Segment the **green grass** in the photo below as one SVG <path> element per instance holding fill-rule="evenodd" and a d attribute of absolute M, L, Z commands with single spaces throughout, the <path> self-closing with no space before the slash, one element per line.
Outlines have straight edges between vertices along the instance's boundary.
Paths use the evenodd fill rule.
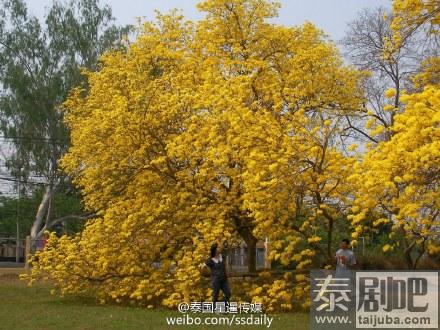
<path fill-rule="evenodd" d="M 18 329 L 22 330 L 33 329 L 60 329 L 64 330 L 71 329 L 91 330 L 100 329 L 147 329 L 223 329 L 227 328 L 234 329 L 264 329 L 264 326 L 246 326 L 242 325 L 229 327 L 223 326 L 200 326 L 179 325 L 171 326 L 166 323 L 166 316 L 181 316 L 180 313 L 167 310 L 147 310 L 139 308 L 109 305 L 103 306 L 98 304 L 91 298 L 73 296 L 61 298 L 50 294 L 50 288 L 43 283 L 30 288 L 23 282 L 18 280 L 16 273 L 0 269 L 0 295 L 1 299 L 0 318 L 0 329 L 11 330 Z M 270 329 L 308 329 L 308 314 L 281 314 L 269 316 L 274 318 Z M 191 314 L 196 317 L 201 314 Z"/>

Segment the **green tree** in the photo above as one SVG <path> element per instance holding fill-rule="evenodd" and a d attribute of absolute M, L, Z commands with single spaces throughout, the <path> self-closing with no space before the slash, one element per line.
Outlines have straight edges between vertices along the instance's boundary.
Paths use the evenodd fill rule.
<path fill-rule="evenodd" d="M 15 237 L 17 233 L 17 218 L 18 220 L 19 238 L 24 239 L 30 232 L 36 212 L 38 208 L 44 192 L 44 187 L 40 185 L 32 194 L 28 195 L 21 194 L 20 198 L 0 195 L 0 236 L 8 236 Z M 52 205 L 52 216 L 51 223 L 58 224 L 58 226 L 50 226 L 61 234 L 62 233 L 72 234 L 79 231 L 84 223 L 81 216 L 77 216 L 81 213 L 82 208 L 81 197 L 75 189 L 61 194 L 57 194 L 53 196 Z M 71 218 L 79 220 L 78 221 L 67 222 Z"/>
<path fill-rule="evenodd" d="M 13 152 L 6 156 L 6 166 L 12 177 L 23 184 L 24 189 L 32 192 L 41 183 L 45 183 L 40 202 L 36 211 L 30 233 L 33 238 L 38 237 L 47 229 L 54 225 L 52 204 L 55 193 L 63 193 L 72 189 L 67 177 L 58 169 L 58 160 L 69 148 L 69 136 L 67 128 L 63 123 L 60 107 L 72 87 L 82 83 L 81 68 L 95 70 L 98 66 L 100 54 L 109 49 L 123 46 L 121 40 L 129 31 L 130 27 L 115 27 L 111 7 L 101 6 L 98 0 L 71 0 L 67 2 L 54 1 L 43 22 L 28 14 L 25 2 L 21 0 L 0 0 L 0 130 L 6 140 L 12 144 Z"/>

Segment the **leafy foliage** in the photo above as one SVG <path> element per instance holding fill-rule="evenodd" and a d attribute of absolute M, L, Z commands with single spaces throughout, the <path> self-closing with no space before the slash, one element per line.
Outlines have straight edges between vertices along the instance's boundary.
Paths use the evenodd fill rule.
<path fill-rule="evenodd" d="M 205 0 L 198 7 L 208 14 L 198 23 L 187 22 L 175 12 L 166 15 L 158 14 L 156 22 L 146 22 L 141 26 L 137 40 L 126 49 L 108 52 L 101 58 L 102 68 L 97 72 L 86 72 L 89 89 L 75 88 L 65 105 L 65 120 L 71 132 L 72 145 L 60 164 L 84 194 L 85 207 L 99 215 L 74 237 L 51 235 L 47 247 L 34 262 L 30 282 L 49 276 L 63 294 L 93 290 L 102 301 L 134 301 L 147 306 L 175 306 L 182 301 L 201 301 L 209 298 L 211 291 L 198 270 L 212 242 L 244 239 L 249 246 L 259 238 L 269 237 L 271 250 L 269 257 L 284 269 L 302 271 L 332 259 L 334 229 L 346 226 L 346 214 L 352 212 L 350 219 L 357 236 L 364 228 L 365 214 L 371 220 L 381 211 L 379 207 L 399 207 L 394 228 L 408 228 L 407 239 L 431 241 L 436 219 L 428 216 L 438 208 L 438 189 L 428 183 L 435 179 L 438 150 L 438 89 L 427 86 L 422 93 L 406 96 L 406 112 L 395 116 L 394 138 L 368 150 L 364 158 L 355 153 L 357 145 L 350 145 L 351 154 L 344 153 L 342 119 L 364 110 L 362 85 L 366 74 L 344 65 L 335 46 L 311 23 L 292 28 L 267 23 L 277 13 L 278 3 L 256 0 Z M 244 285 L 237 300 L 249 299 L 263 302 L 268 311 L 285 310 L 308 306 L 309 290 L 305 276 L 288 272 L 280 278 L 264 271 L 255 282 Z M 428 208 L 427 218 L 416 211 Z M 414 190 L 401 194 L 406 186 Z M 384 222 L 380 213 L 378 223 Z"/>

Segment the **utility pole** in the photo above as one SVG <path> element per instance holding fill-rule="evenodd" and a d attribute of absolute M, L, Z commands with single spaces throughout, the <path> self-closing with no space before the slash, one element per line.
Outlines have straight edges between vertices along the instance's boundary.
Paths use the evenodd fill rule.
<path fill-rule="evenodd" d="M 20 208 L 19 210 L 20 198 L 20 182 L 19 180 L 17 184 L 18 190 L 18 197 L 16 213 L 16 263 L 19 263 L 20 256 L 19 253 L 19 243 L 20 245 L 19 236 L 19 214 Z"/>

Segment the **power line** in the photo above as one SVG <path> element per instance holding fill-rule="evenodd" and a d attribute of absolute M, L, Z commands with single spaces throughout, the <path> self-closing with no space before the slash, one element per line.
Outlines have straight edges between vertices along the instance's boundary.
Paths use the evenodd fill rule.
<path fill-rule="evenodd" d="M 22 180 L 11 178 L 4 177 L 0 177 L 0 180 L 8 181 L 11 182 L 29 184 L 40 185 L 44 185 L 49 184 L 54 182 L 49 182 L 45 181 L 39 182 Z M 60 182 L 59 185 L 67 185 L 67 183 Z"/>
<path fill-rule="evenodd" d="M 5 136 L 1 136 L 0 134 L 0 139 L 7 140 L 26 140 L 45 141 L 51 141 L 49 142 L 56 141 L 60 141 L 67 142 L 68 140 L 68 138 L 61 139 L 59 138 L 47 138 L 41 137 L 23 136 L 11 137 Z"/>

